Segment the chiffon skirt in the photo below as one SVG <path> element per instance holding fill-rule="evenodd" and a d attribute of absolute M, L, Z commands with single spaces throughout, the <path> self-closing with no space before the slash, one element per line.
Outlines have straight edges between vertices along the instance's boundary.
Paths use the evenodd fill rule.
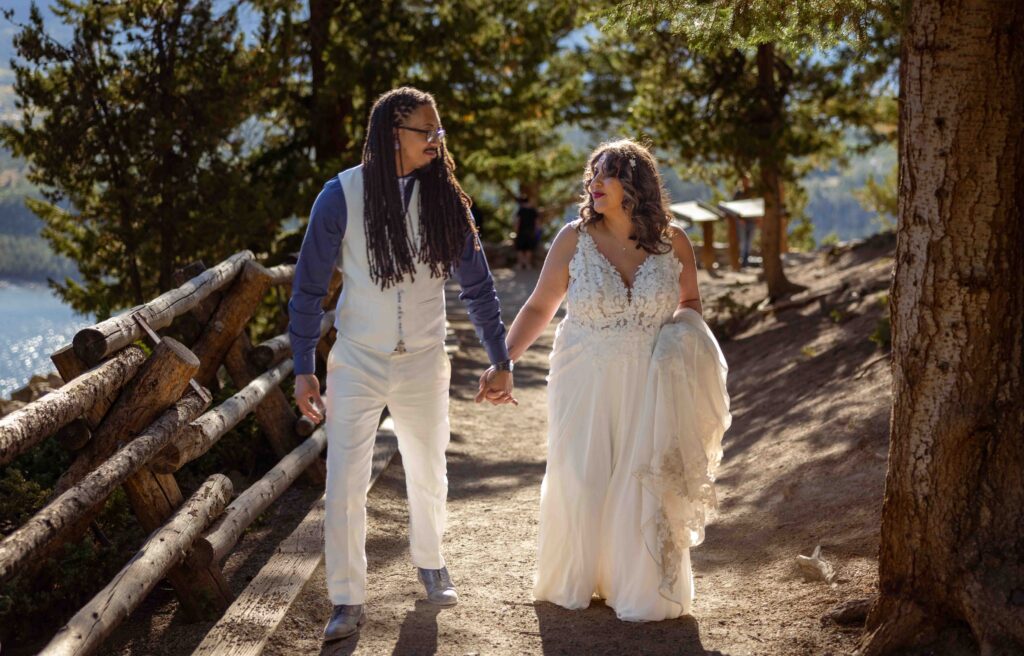
<path fill-rule="evenodd" d="M 603 599 L 621 620 L 654 621 L 688 615 L 694 592 L 688 550 L 681 550 L 676 586 L 669 599 L 658 591 L 664 575 L 648 551 L 641 524 L 643 519 L 643 485 L 636 473 L 651 464 L 653 441 L 633 438 L 644 413 L 643 397 L 650 366 L 651 344 L 615 349 L 597 349 L 583 342 L 565 348 L 556 340 L 548 383 L 548 464 L 541 490 L 541 514 L 537 574 L 533 597 L 570 609 L 586 608 L 594 595 Z"/>
<path fill-rule="evenodd" d="M 694 593 L 689 548 L 702 542 L 705 510 L 714 506 L 712 475 L 719 461 L 721 437 L 729 422 L 724 360 L 699 317 L 688 324 L 666 324 L 657 337 L 646 341 L 626 340 L 612 347 L 565 335 L 556 336 L 548 382 L 548 462 L 541 490 L 538 560 L 533 597 L 571 609 L 586 608 L 594 595 L 604 599 L 622 621 L 659 621 L 690 613 Z M 702 404 L 703 412 L 675 407 L 679 403 Z M 694 425 L 692 420 L 714 416 L 715 421 Z M 689 394 L 675 384 L 685 380 Z"/>

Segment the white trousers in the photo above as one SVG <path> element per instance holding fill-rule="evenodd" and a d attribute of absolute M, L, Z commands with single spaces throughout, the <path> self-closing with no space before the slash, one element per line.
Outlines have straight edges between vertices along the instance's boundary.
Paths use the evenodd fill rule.
<path fill-rule="evenodd" d="M 447 480 L 445 450 L 451 437 L 448 414 L 451 366 L 442 343 L 413 353 L 381 353 L 338 336 L 329 354 L 324 401 L 326 406 L 327 462 L 325 537 L 325 556 L 328 596 L 333 604 L 363 604 L 366 600 L 366 502 L 376 430 L 385 405 L 393 418 L 406 481 L 410 517 L 409 534 L 413 565 L 434 570 L 445 565 L 440 547 L 446 519 Z"/>

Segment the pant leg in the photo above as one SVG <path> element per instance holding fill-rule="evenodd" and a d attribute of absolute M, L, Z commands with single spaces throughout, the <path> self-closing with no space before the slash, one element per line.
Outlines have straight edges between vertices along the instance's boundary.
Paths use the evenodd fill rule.
<path fill-rule="evenodd" d="M 742 224 L 741 236 L 742 242 L 742 261 L 745 266 L 749 261 L 749 257 L 752 250 L 754 237 L 756 229 L 756 222 L 753 220 L 745 220 L 741 222 Z"/>
<path fill-rule="evenodd" d="M 388 396 L 388 406 L 395 423 L 395 429 L 405 474 L 410 514 L 410 544 L 413 563 L 417 567 L 436 569 L 445 566 L 441 545 L 446 519 L 446 500 L 448 487 L 445 453 L 450 437 L 449 412 L 449 392 L 451 365 L 441 343 L 434 347 L 414 353 L 393 356 L 391 374 L 392 386 Z"/>
<path fill-rule="evenodd" d="M 751 244 L 750 222 L 740 219 L 739 222 L 739 234 L 740 248 L 741 264 L 746 265 L 748 261 Z"/>
<path fill-rule="evenodd" d="M 332 348 L 328 364 L 326 393 L 327 471 L 325 506 L 325 560 L 328 595 L 333 604 L 363 604 L 366 596 L 366 500 L 372 464 L 373 445 L 387 390 L 388 354 L 380 354 L 361 347 L 339 336 Z"/>

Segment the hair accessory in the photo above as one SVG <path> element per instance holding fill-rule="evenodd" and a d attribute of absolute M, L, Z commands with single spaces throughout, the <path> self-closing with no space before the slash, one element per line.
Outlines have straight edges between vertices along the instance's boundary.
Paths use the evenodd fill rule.
<path fill-rule="evenodd" d="M 629 160 L 631 168 L 635 169 L 636 167 L 636 161 L 635 157 L 631 156 L 630 155 Z"/>

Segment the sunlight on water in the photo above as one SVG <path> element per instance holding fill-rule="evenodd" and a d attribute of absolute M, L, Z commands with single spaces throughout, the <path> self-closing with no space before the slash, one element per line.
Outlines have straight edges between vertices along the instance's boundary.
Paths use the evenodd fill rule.
<path fill-rule="evenodd" d="M 56 370 L 48 356 L 70 342 L 77 331 L 94 323 L 94 318 L 77 315 L 65 305 L 44 285 L 30 285 L 10 284 L 0 280 L 0 397 L 9 398 L 11 392 L 25 385 L 33 374 L 45 374 Z"/>

